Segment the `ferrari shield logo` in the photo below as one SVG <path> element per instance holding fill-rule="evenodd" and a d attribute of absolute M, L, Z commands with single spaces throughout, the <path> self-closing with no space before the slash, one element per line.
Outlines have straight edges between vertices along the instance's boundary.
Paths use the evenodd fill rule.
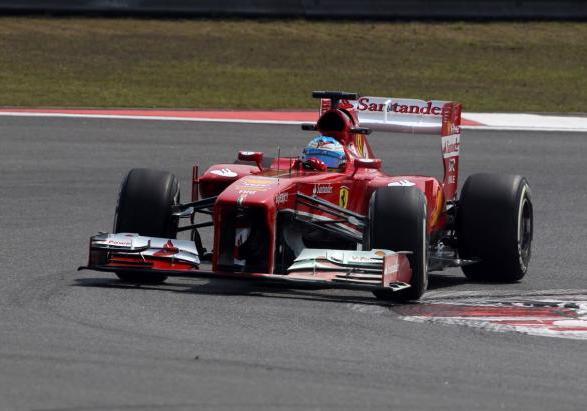
<path fill-rule="evenodd" d="M 349 188 L 345 186 L 340 187 L 339 196 L 339 206 L 345 208 L 347 208 L 348 203 L 349 199 Z"/>

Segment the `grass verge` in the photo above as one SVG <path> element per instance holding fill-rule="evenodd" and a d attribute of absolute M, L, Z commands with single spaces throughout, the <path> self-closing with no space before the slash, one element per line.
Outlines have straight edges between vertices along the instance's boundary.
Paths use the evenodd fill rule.
<path fill-rule="evenodd" d="M 372 95 L 447 99 L 461 101 L 467 111 L 557 112 L 584 112 L 587 99 L 587 23 L 407 23 L 229 20 L 225 21 L 1 17 L 0 22 L 0 106 L 140 107 L 182 108 L 315 108 L 316 104 L 308 95 L 313 89 L 339 89 Z"/>

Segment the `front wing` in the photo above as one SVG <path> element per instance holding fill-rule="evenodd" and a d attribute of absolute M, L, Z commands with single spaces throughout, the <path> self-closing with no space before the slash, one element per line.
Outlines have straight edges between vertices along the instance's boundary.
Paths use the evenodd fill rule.
<path fill-rule="evenodd" d="M 230 278 L 242 280 L 260 280 L 275 283 L 283 283 L 292 287 L 309 285 L 330 288 L 365 290 L 387 289 L 393 291 L 398 291 L 410 287 L 411 269 L 405 252 L 395 252 L 387 250 L 374 250 L 368 251 L 305 249 L 288 269 L 287 274 L 215 271 L 200 269 L 201 262 L 195 245 L 192 241 L 149 237 L 131 233 L 106 234 L 102 233 L 90 238 L 89 264 L 78 268 L 106 272 L 136 272 L 147 276 L 155 274 L 170 276 L 198 278 Z"/>

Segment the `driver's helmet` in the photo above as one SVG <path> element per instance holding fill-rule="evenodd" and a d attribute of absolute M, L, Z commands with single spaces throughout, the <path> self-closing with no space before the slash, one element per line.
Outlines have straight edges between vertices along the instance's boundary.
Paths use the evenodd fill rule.
<path fill-rule="evenodd" d="M 302 159 L 304 162 L 314 158 L 323 162 L 328 168 L 337 169 L 344 165 L 346 158 L 344 147 L 334 138 L 322 135 L 313 138 L 303 150 Z"/>

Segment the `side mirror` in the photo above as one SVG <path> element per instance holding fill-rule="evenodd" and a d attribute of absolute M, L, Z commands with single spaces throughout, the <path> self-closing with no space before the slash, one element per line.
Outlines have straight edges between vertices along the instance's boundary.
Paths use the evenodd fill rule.
<path fill-rule="evenodd" d="M 263 152 L 241 151 L 239 151 L 238 156 L 238 160 L 245 161 L 250 161 L 255 162 L 259 169 L 262 171 L 262 167 L 261 165 L 263 158 Z"/>
<path fill-rule="evenodd" d="M 367 169 L 381 169 L 382 164 L 382 160 L 380 159 L 355 158 L 353 163 L 356 169 L 362 168 Z"/>
<path fill-rule="evenodd" d="M 372 133 L 372 129 L 363 127 L 355 127 L 353 128 L 352 128 L 348 131 L 352 134 L 361 134 L 368 135 Z"/>
<path fill-rule="evenodd" d="M 317 129 L 317 128 L 316 124 L 312 123 L 304 123 L 302 124 L 301 125 L 301 129 L 305 131 L 316 131 Z"/>

